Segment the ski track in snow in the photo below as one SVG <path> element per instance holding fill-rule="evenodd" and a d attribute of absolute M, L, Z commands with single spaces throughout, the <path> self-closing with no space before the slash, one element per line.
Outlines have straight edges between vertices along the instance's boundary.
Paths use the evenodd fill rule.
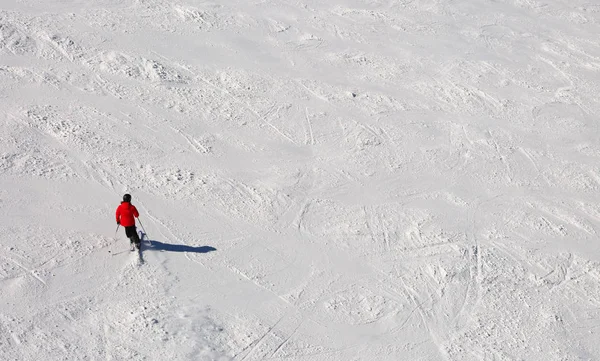
<path fill-rule="evenodd" d="M 0 130 L 0 360 L 237 360 L 600 360 L 600 247 L 597 240 L 600 227 L 600 138 L 597 118 L 600 113 L 600 7 L 588 1 L 421 2 L 401 1 L 209 2 L 149 0 L 84 2 L 24 0 L 0 5 L 0 101 L 4 109 Z M 140 253 L 130 251 L 122 228 L 115 235 L 114 210 L 124 192 L 132 193 L 149 236 Z"/>

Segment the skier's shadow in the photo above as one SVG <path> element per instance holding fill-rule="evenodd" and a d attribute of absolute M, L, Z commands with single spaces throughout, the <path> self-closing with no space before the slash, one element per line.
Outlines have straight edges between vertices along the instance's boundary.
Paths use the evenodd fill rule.
<path fill-rule="evenodd" d="M 208 253 L 216 250 L 216 248 L 209 246 L 204 246 L 196 247 L 180 244 L 172 244 L 164 243 L 154 240 L 149 241 L 144 239 L 143 251 L 158 251 L 179 252 L 202 253 Z"/>

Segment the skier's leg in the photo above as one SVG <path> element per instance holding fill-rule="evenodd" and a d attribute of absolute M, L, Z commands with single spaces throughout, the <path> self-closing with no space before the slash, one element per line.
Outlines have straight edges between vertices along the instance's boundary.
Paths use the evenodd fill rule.
<path fill-rule="evenodd" d="M 136 239 L 137 234 L 135 226 L 128 226 L 130 227 L 125 227 L 126 236 L 129 238 L 130 242 L 130 246 L 133 247 L 134 244 Z"/>
<path fill-rule="evenodd" d="M 139 250 L 141 243 L 141 241 L 137 232 L 136 231 L 132 237 L 134 243 L 137 249 L 138 248 Z"/>

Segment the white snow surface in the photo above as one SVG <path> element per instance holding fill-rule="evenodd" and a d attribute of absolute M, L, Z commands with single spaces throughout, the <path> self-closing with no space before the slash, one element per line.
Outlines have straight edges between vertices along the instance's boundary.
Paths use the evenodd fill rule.
<path fill-rule="evenodd" d="M 600 3 L 595 0 L 334 0 L 330 1 L 232 0 L 2 0 L 0 10 L 0 360 L 305 360 L 309 361 L 356 360 L 600 360 Z M 125 192 L 131 193 L 150 241 L 143 243 L 141 257 L 131 251 L 122 228 L 115 234 L 115 210 Z"/>

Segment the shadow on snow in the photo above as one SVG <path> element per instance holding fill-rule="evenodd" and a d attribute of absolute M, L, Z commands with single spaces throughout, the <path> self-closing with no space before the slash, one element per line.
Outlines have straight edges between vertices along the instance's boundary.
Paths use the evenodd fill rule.
<path fill-rule="evenodd" d="M 158 251 L 179 252 L 202 253 L 208 253 L 216 250 L 216 248 L 209 246 L 202 246 L 196 247 L 180 244 L 171 244 L 159 242 L 160 241 L 151 240 L 151 244 L 146 239 L 144 241 L 143 251 Z"/>

